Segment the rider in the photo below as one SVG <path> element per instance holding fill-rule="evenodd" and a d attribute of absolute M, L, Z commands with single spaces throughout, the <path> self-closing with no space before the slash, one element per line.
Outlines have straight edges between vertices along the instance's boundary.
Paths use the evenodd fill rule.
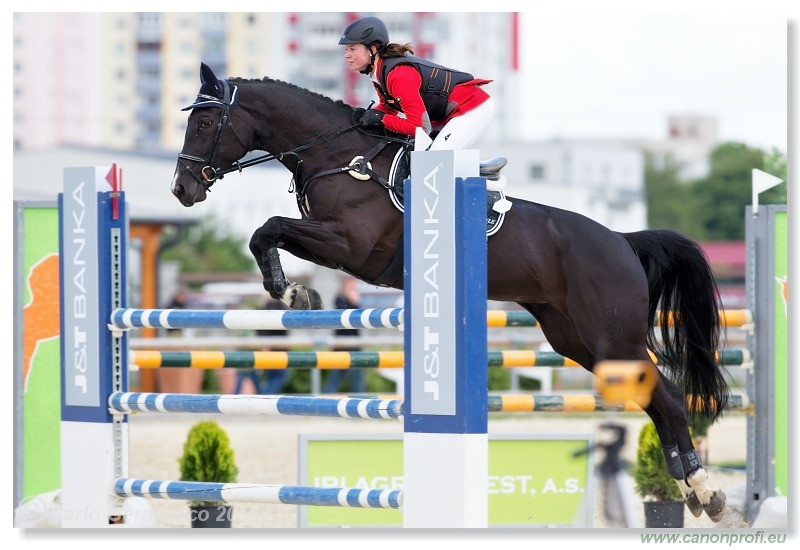
<path fill-rule="evenodd" d="M 350 69 L 369 76 L 377 92 L 379 103 L 375 108 L 366 110 L 359 120 L 362 127 L 384 127 L 388 130 L 413 137 L 419 126 L 429 135 L 434 131 L 438 133 L 428 150 L 456 150 L 468 148 L 478 140 L 492 121 L 495 110 L 494 99 L 481 87 L 492 80 L 478 79 L 467 73 L 447 68 L 427 60 L 414 56 L 411 44 L 390 43 L 386 25 L 378 17 L 364 17 L 353 22 L 345 30 L 338 44 L 345 45 L 344 57 Z"/>

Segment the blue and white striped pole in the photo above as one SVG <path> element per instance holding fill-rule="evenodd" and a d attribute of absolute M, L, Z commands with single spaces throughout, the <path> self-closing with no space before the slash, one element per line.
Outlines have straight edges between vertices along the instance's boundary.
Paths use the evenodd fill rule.
<path fill-rule="evenodd" d="M 115 392 L 108 398 L 108 407 L 113 411 L 126 414 L 133 412 L 176 413 L 253 414 L 276 416 L 307 416 L 375 419 L 400 419 L 403 414 L 403 401 L 396 399 L 371 399 L 270 395 L 234 395 Z"/>
<path fill-rule="evenodd" d="M 244 502 L 323 506 L 371 508 L 400 508 L 403 503 L 402 491 L 394 489 L 324 488 L 316 487 L 258 484 L 172 481 L 121 478 L 116 480 L 114 487 L 115 493 L 121 497 L 134 496 L 158 499 L 206 501 L 229 503 Z"/>
<path fill-rule="evenodd" d="M 184 329 L 191 328 L 214 329 L 252 330 L 316 329 L 361 328 L 366 329 L 403 328 L 403 308 L 322 310 L 305 311 L 229 310 L 183 310 L 161 309 L 120 309 L 113 311 L 110 318 L 112 326 L 119 329 L 138 328 L 165 328 Z"/>
<path fill-rule="evenodd" d="M 407 324 L 405 332 L 405 357 L 409 358 L 405 372 L 404 460 L 404 528 L 471 528 L 488 526 L 487 354 L 486 194 L 485 180 L 477 177 L 459 178 L 455 176 L 477 176 L 479 163 L 478 150 L 414 152 L 412 156 L 412 178 L 405 192 L 405 309 Z"/>

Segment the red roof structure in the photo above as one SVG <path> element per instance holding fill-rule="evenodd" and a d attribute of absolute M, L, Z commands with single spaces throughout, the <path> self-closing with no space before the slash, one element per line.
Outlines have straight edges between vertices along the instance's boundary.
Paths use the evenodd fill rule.
<path fill-rule="evenodd" d="M 744 277 L 746 264 L 746 247 L 744 241 L 710 241 L 699 243 L 701 247 L 707 256 L 717 276 L 723 278 L 736 277 L 734 278 Z"/>
<path fill-rule="evenodd" d="M 745 284 L 746 262 L 746 248 L 745 241 L 710 241 L 699 243 L 708 258 L 715 276 L 723 305 L 726 309 L 741 308 L 746 307 Z"/>

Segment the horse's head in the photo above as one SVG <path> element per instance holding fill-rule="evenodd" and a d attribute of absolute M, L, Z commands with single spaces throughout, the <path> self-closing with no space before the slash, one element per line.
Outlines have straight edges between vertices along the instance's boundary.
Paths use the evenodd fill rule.
<path fill-rule="evenodd" d="M 237 102 L 237 87 L 226 80 L 219 80 L 207 65 L 201 63 L 201 87 L 194 102 L 183 110 L 191 110 L 187 125 L 184 144 L 178 159 L 177 167 L 171 185 L 172 192 L 184 206 L 188 207 L 205 199 L 211 185 L 225 173 L 229 172 L 236 161 L 240 159 L 248 152 L 248 148 L 239 138 L 233 128 L 234 108 Z"/>

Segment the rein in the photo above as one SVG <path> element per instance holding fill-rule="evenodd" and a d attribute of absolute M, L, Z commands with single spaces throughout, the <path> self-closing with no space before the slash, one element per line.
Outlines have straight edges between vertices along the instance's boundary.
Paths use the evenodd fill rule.
<path fill-rule="evenodd" d="M 240 172 L 245 168 L 273 160 L 281 161 L 286 156 L 293 155 L 299 158 L 299 153 L 306 150 L 328 142 L 341 136 L 355 129 L 357 125 L 354 125 L 321 137 L 316 140 L 300 146 L 294 149 L 276 154 L 269 154 L 260 156 L 243 162 L 235 161 L 229 168 L 223 169 L 215 169 L 214 171 L 217 179 L 223 179 L 224 175 L 236 171 Z"/>
<path fill-rule="evenodd" d="M 227 80 L 222 80 L 224 91 L 223 98 L 211 96 L 201 96 L 205 100 L 218 104 L 221 110 L 221 116 L 217 128 L 212 153 L 207 158 L 182 153 L 178 155 L 179 160 L 186 160 L 203 163 L 199 176 L 190 170 L 186 163 L 182 163 L 186 171 L 208 192 L 213 184 L 218 180 L 223 179 L 226 174 L 237 171 L 240 173 L 245 168 L 273 160 L 281 161 L 289 155 L 298 158 L 290 192 L 294 191 L 298 196 L 298 203 L 302 203 L 308 184 L 321 177 L 346 172 L 354 172 L 361 175 L 366 175 L 373 179 L 386 189 L 391 189 L 393 185 L 370 168 L 368 163 L 390 143 L 399 142 L 408 145 L 408 140 L 387 136 L 381 136 L 383 139 L 365 155 L 356 157 L 349 165 L 314 173 L 307 180 L 302 179 L 300 172 L 303 160 L 298 153 L 326 143 L 354 130 L 370 135 L 361 128 L 355 117 L 352 125 L 285 152 L 263 155 L 243 162 L 235 161 L 229 168 L 217 168 L 213 166 L 222 137 L 223 132 L 230 115 L 232 93 L 231 86 Z M 236 133 L 232 123 L 228 123 L 235 137 L 243 147 L 248 149 Z"/>

